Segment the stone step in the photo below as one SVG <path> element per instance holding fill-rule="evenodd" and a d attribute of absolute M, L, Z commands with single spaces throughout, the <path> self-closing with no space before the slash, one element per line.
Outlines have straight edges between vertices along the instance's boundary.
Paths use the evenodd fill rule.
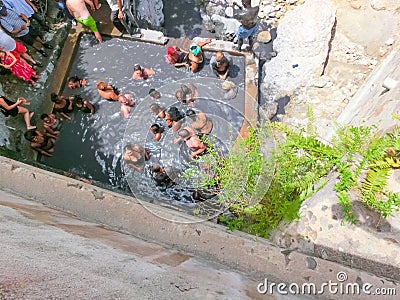
<path fill-rule="evenodd" d="M 167 46 L 176 46 L 184 50 L 188 51 L 191 43 L 192 42 L 190 39 L 186 38 L 177 38 L 179 39 L 173 38 L 169 38 L 169 40 L 167 44 Z"/>

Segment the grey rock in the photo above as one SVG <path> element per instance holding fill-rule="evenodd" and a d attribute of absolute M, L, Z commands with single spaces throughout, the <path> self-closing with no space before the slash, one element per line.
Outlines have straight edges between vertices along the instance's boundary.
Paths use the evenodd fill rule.
<path fill-rule="evenodd" d="M 164 22 L 163 5 L 163 4 L 162 0 L 140 0 L 139 4 L 137 8 L 137 12 L 140 19 L 146 21 L 153 28 L 158 28 L 162 26 Z"/>
<path fill-rule="evenodd" d="M 317 267 L 317 263 L 315 259 L 311 257 L 306 257 L 307 267 L 308 268 L 312 270 L 313 270 Z"/>
<path fill-rule="evenodd" d="M 278 53 L 277 57 L 264 64 L 263 69 L 264 76 L 261 88 L 264 93 L 269 93 L 277 97 L 284 94 L 290 93 L 296 88 L 306 84 L 309 80 L 322 74 L 324 64 L 327 58 L 331 36 L 331 31 L 335 21 L 336 10 L 330 0 L 311 0 L 292 10 L 287 12 L 285 16 L 279 24 L 277 28 L 277 37 L 274 41 L 273 49 Z"/>
<path fill-rule="evenodd" d="M 240 25 L 239 21 L 235 19 L 226 18 L 222 16 L 215 14 L 214 13 L 211 17 L 211 21 L 213 22 L 215 31 L 217 37 L 224 39 L 222 40 L 232 41 L 235 37 L 237 32 Z"/>

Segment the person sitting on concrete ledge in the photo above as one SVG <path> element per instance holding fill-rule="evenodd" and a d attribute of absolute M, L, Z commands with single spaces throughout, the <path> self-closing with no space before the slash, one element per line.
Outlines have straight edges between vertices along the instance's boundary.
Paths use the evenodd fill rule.
<path fill-rule="evenodd" d="M 76 76 L 71 76 L 68 80 L 67 86 L 69 87 L 67 88 L 73 89 L 82 87 L 86 86 L 87 82 L 85 79 L 82 79 L 75 75 Z"/>
<path fill-rule="evenodd" d="M 42 134 L 40 131 L 36 130 L 30 130 L 26 132 L 25 132 L 24 136 L 27 140 L 31 142 L 30 145 L 32 149 L 38 152 L 43 155 L 50 157 L 53 156 L 54 152 L 55 141 L 55 136 L 52 135 L 48 133 Z"/>
<path fill-rule="evenodd" d="M 142 68 L 139 64 L 135 64 L 134 69 L 134 71 L 132 77 L 133 79 L 138 80 L 142 79 L 145 80 L 149 78 L 151 76 L 155 74 L 155 71 L 151 69 L 146 68 Z"/>
<path fill-rule="evenodd" d="M 166 62 L 176 67 L 180 67 L 184 66 L 185 67 L 189 67 L 189 63 L 185 61 L 184 62 L 185 56 L 189 53 L 187 52 L 182 50 L 178 47 L 174 46 L 169 46 L 167 49 Z"/>
<path fill-rule="evenodd" d="M 119 93 L 117 89 L 111 85 L 109 85 L 105 82 L 101 81 L 96 83 L 97 87 L 99 93 L 101 97 L 109 101 L 118 101 Z"/>
<path fill-rule="evenodd" d="M 0 96 L 0 110 L 6 117 L 9 116 L 15 117 L 19 114 L 23 115 L 27 130 L 35 129 L 37 127 L 32 125 L 31 125 L 30 121 L 35 112 L 31 112 L 26 108 L 22 106 L 23 104 L 28 105 L 26 101 L 23 97 L 19 97 L 17 101 L 13 102 L 9 100 L 4 96 Z"/>
<path fill-rule="evenodd" d="M 203 66 L 204 62 L 204 54 L 202 48 L 204 46 L 212 42 L 212 38 L 208 38 L 208 39 L 202 42 L 194 43 L 191 44 L 188 55 L 187 56 L 187 61 L 190 66 L 190 70 L 195 73 L 196 72 Z"/>

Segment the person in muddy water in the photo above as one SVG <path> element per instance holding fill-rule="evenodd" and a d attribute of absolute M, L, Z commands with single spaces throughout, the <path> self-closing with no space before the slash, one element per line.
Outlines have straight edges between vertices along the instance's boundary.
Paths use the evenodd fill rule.
<path fill-rule="evenodd" d="M 162 133 L 164 132 L 164 128 L 158 124 L 154 123 L 156 124 L 152 124 L 149 131 L 154 135 L 154 140 L 159 141 L 162 137 Z"/>
<path fill-rule="evenodd" d="M 178 132 L 179 138 L 185 141 L 187 147 L 192 151 L 190 155 L 191 158 L 195 158 L 200 155 L 206 151 L 207 147 L 200 139 L 197 134 L 192 134 L 189 130 L 185 129 L 182 129 Z"/>
<path fill-rule="evenodd" d="M 97 0 L 93 2 L 90 0 L 66 0 L 67 7 L 71 14 L 77 21 L 90 29 L 94 34 L 99 43 L 102 43 L 103 39 L 97 28 L 96 22 L 90 14 L 86 6 L 86 1 L 90 5 L 93 10 L 101 8 Z"/>
<path fill-rule="evenodd" d="M 167 174 L 167 168 L 164 168 L 159 165 L 153 165 L 150 167 L 150 171 L 153 173 L 153 177 L 155 181 L 157 186 L 165 186 L 169 185 L 173 183 L 173 179 Z"/>
<path fill-rule="evenodd" d="M 67 88 L 73 89 L 82 87 L 86 86 L 87 82 L 85 79 L 82 79 L 75 75 L 76 76 L 71 76 L 68 80 L 67 86 L 69 87 Z"/>
<path fill-rule="evenodd" d="M 124 118 L 128 118 L 131 110 L 135 105 L 136 101 L 133 99 L 131 94 L 126 94 L 124 95 L 119 95 L 118 100 L 121 104 L 121 112 L 124 117 Z"/>
<path fill-rule="evenodd" d="M 186 116 L 190 118 L 193 122 L 191 126 L 195 131 L 204 134 L 208 134 L 212 131 L 213 127 L 213 122 L 207 117 L 205 113 L 200 111 L 196 113 L 197 112 L 192 109 L 190 109 L 186 111 Z"/>
<path fill-rule="evenodd" d="M 53 108 L 53 112 L 63 118 L 71 121 L 71 117 L 69 115 L 73 110 L 73 103 L 72 98 L 67 97 L 63 96 L 60 96 L 52 92 L 51 96 L 51 100 L 54 104 Z"/>
<path fill-rule="evenodd" d="M 55 136 L 58 136 L 60 132 L 59 129 L 60 125 L 60 121 L 55 114 L 42 114 L 41 117 L 40 117 L 43 122 L 43 127 L 45 131 Z"/>
<path fill-rule="evenodd" d="M 73 105 L 76 109 L 84 113 L 88 113 L 93 114 L 95 113 L 95 108 L 92 103 L 90 103 L 88 99 L 85 99 L 83 98 L 79 95 L 75 95 L 72 99 Z"/>
<path fill-rule="evenodd" d="M 183 85 L 175 92 L 175 96 L 177 100 L 183 104 L 193 107 L 194 105 L 194 101 L 197 99 L 198 95 L 198 91 L 197 87 L 193 84 L 192 83 L 188 83 Z"/>
<path fill-rule="evenodd" d="M 158 104 L 156 103 L 152 103 L 150 107 L 150 112 L 155 115 L 158 117 L 156 118 L 165 119 L 166 116 L 165 109 Z"/>
<path fill-rule="evenodd" d="M 224 100 L 229 100 L 234 99 L 237 95 L 238 91 L 238 87 L 232 82 L 227 80 L 221 84 L 221 87 L 224 93 L 224 97 L 223 95 Z"/>
<path fill-rule="evenodd" d="M 99 93 L 101 97 L 109 101 L 118 101 L 119 93 L 117 89 L 114 86 L 110 85 L 109 85 L 105 82 L 101 81 L 96 83 L 97 87 Z"/>
<path fill-rule="evenodd" d="M 31 124 L 31 119 L 34 113 L 35 112 L 31 112 L 26 108 L 22 106 L 20 106 L 27 102 L 26 101 L 23 97 L 18 98 L 17 102 L 13 102 L 9 100 L 4 96 L 0 96 L 0 110 L 6 117 L 9 116 L 15 117 L 19 114 L 23 115 L 27 130 L 35 129 L 37 127 L 32 125 Z"/>
<path fill-rule="evenodd" d="M 229 54 L 225 54 L 221 51 L 219 51 L 211 58 L 210 62 L 210 66 L 212 70 L 217 77 L 222 80 L 226 80 L 229 74 L 230 70 L 232 66 L 232 60 Z"/>
<path fill-rule="evenodd" d="M 177 108 L 173 106 L 169 108 L 165 115 L 165 120 L 168 127 L 173 128 L 171 129 L 175 132 L 179 130 L 181 128 L 182 122 L 181 120 L 184 118 L 184 114 Z"/>
<path fill-rule="evenodd" d="M 155 74 L 155 71 L 151 69 L 141 67 L 139 64 L 135 64 L 134 69 L 134 71 L 132 77 L 133 79 L 138 80 L 142 79 L 145 80 L 149 78 L 151 76 Z"/>
<path fill-rule="evenodd" d="M 237 33 L 238 39 L 238 43 L 237 48 L 241 52 L 244 39 L 248 38 L 250 49 L 249 47 L 250 52 L 253 48 L 256 37 L 258 28 L 258 18 L 259 6 L 251 7 L 251 0 L 242 0 L 242 6 L 238 6 L 235 2 L 235 9 L 233 17 L 240 21 L 241 24 L 239 28 Z"/>
<path fill-rule="evenodd" d="M 24 136 L 27 140 L 31 142 L 30 145 L 32 149 L 44 155 L 49 157 L 53 156 L 54 152 L 55 140 L 55 136 L 52 135 L 48 133 L 43 134 L 38 130 L 30 130 L 26 132 L 25 132 Z"/>
<path fill-rule="evenodd" d="M 124 148 L 123 160 L 128 167 L 137 171 L 142 172 L 144 167 L 145 161 L 149 160 L 150 156 L 149 152 L 143 147 L 139 145 L 135 145 L 127 144 Z"/>
<path fill-rule="evenodd" d="M 153 88 L 149 90 L 149 94 L 152 99 L 155 100 L 159 99 L 161 98 L 161 94 L 160 92 Z"/>

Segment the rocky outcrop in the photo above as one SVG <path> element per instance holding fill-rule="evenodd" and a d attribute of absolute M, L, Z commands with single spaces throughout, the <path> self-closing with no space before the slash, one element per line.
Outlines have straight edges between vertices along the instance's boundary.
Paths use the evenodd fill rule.
<path fill-rule="evenodd" d="M 274 43 L 274 51 L 278 54 L 275 58 L 265 64 L 263 70 L 265 75 L 263 79 L 261 90 L 272 101 L 283 95 L 292 93 L 297 88 L 308 83 L 313 78 L 321 75 L 327 58 L 331 39 L 331 34 L 335 21 L 335 14 L 336 10 L 330 0 L 309 0 L 304 4 L 291 11 L 288 12 L 277 28 L 277 37 Z"/>
<path fill-rule="evenodd" d="M 232 35 L 232 31 L 239 23 L 228 15 L 226 9 L 233 6 L 234 3 L 242 4 L 240 0 L 205 0 L 200 1 L 201 7 L 201 14 L 203 21 L 203 26 L 208 30 L 215 33 L 216 38 L 231 41 L 235 38 L 236 32 Z M 276 27 L 278 22 L 293 5 L 293 7 L 302 1 L 296 0 L 260 0 L 262 1 L 253 0 L 252 6 L 260 5 L 259 17 L 260 21 L 263 25 L 263 27 Z"/>
<path fill-rule="evenodd" d="M 151 29 L 157 29 L 163 26 L 164 22 L 163 5 L 163 1 L 161 0 L 140 0 L 139 4 L 137 8 L 137 14 L 140 20 L 144 21 L 148 24 Z"/>
<path fill-rule="evenodd" d="M 375 10 L 391 10 L 396 11 L 400 9 L 400 2 L 397 0 L 371 0 L 370 3 L 371 7 Z"/>

